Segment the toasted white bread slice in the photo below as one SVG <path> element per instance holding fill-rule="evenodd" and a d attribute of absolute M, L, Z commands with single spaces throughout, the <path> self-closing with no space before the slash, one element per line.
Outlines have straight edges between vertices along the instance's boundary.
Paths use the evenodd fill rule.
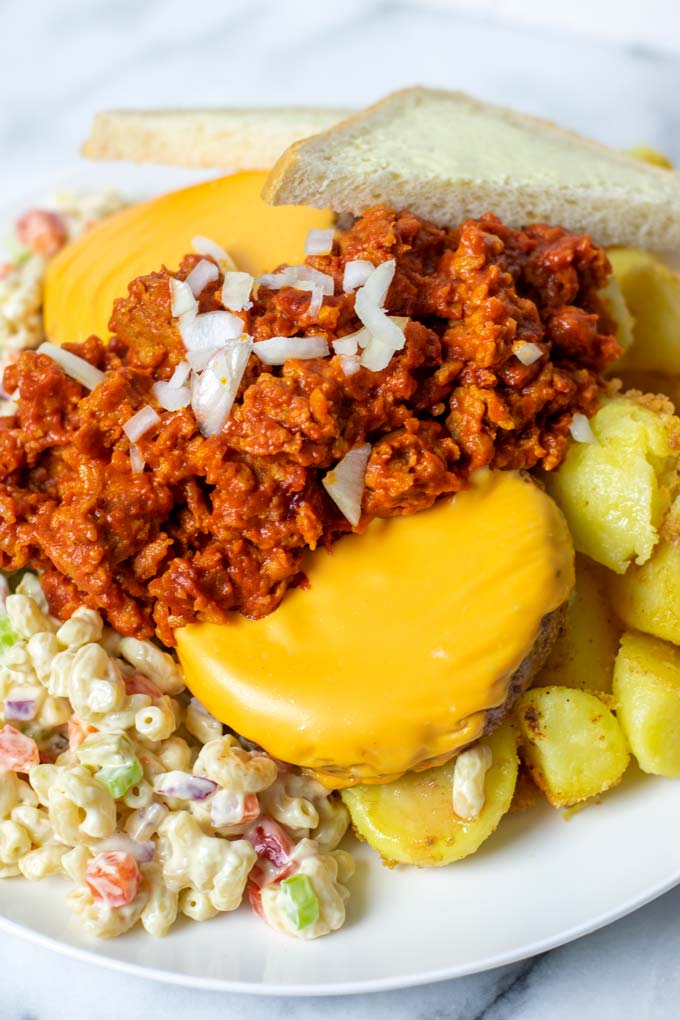
<path fill-rule="evenodd" d="M 323 130 L 349 114 L 347 110 L 309 107 L 281 109 L 270 108 L 193 110 L 105 111 L 96 114 L 91 131 L 81 150 L 84 155 L 94 160 L 128 160 L 133 162 L 166 164 L 185 167 L 210 167 L 243 170 L 269 169 L 285 149 L 294 141 Z"/>
<path fill-rule="evenodd" d="M 440 225 L 454 225 L 464 218 L 492 211 L 509 225 L 518 226 L 533 222 L 547 222 L 590 233 L 598 242 L 667 250 L 680 248 L 680 173 L 651 165 L 560 128 L 551 123 L 478 101 L 462 93 L 417 88 L 403 90 L 309 139 L 296 142 L 277 161 L 265 187 L 264 198 L 272 204 L 305 204 L 357 215 L 376 202 L 411 211 Z"/>

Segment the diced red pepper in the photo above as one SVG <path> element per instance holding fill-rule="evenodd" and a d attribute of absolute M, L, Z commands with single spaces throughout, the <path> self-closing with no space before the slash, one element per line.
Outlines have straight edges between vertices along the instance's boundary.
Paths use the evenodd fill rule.
<path fill-rule="evenodd" d="M 130 853 L 119 851 L 107 851 L 97 855 L 88 862 L 85 877 L 86 883 L 93 897 L 103 901 L 112 907 L 121 907 L 130 903 L 136 897 L 141 881 L 141 875 L 135 860 Z"/>
<path fill-rule="evenodd" d="M 77 715 L 73 715 L 68 721 L 68 729 L 69 749 L 72 751 L 76 750 L 83 742 L 87 735 L 98 732 L 98 728 L 80 719 Z"/>
<path fill-rule="evenodd" d="M 155 699 L 160 698 L 162 693 L 150 679 L 140 671 L 136 671 L 124 677 L 125 690 L 127 695 L 143 694 Z"/>
<path fill-rule="evenodd" d="M 251 907 L 256 914 L 262 919 L 266 921 L 266 917 L 262 906 L 261 897 L 261 889 L 256 885 L 249 882 L 247 888 L 247 893 Z"/>
<path fill-rule="evenodd" d="M 7 724 L 0 731 L 0 770 L 26 773 L 34 766 L 38 764 L 40 759 L 38 746 L 36 741 L 25 735 L 11 725 Z"/>
<path fill-rule="evenodd" d="M 245 796 L 244 803 L 244 813 L 241 822 L 247 824 L 251 823 L 260 816 L 260 807 L 258 798 L 256 794 L 250 793 Z"/>
<path fill-rule="evenodd" d="M 63 245 L 67 238 L 66 226 L 62 218 L 56 213 L 44 210 L 32 209 L 23 214 L 16 223 L 16 232 L 19 243 L 24 247 L 37 254 L 47 257 L 54 255 Z"/>
<path fill-rule="evenodd" d="M 263 816 L 244 834 L 258 854 L 258 861 L 251 870 L 250 877 L 251 881 L 261 888 L 272 884 L 294 873 L 296 866 L 289 858 L 293 848 L 293 842 L 282 827 L 268 816 Z"/>

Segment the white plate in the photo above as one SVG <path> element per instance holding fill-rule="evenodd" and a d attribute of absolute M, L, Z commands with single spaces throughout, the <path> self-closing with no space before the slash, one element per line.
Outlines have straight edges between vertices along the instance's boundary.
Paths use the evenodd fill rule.
<path fill-rule="evenodd" d="M 644 777 L 631 767 L 623 785 L 567 821 L 547 807 L 505 818 L 498 832 L 471 858 L 443 870 L 386 869 L 366 846 L 355 846 L 357 866 L 346 928 L 314 943 L 300 943 L 274 934 L 246 908 L 202 924 L 179 923 L 165 939 L 156 940 L 138 931 L 105 943 L 84 939 L 63 901 L 67 883 L 57 880 L 33 884 L 15 878 L 0 884 L 0 927 L 78 957 L 123 970 L 196 987 L 269 994 L 317 995 L 361 992 L 402 987 L 472 973 L 520 959 L 562 944 L 625 915 L 680 882 L 680 782 Z M 32 190 L 33 198 L 56 187 L 98 187 L 111 183 L 143 193 L 154 178 L 148 172 L 84 167 Z M 163 171 L 163 187 L 187 183 L 189 175 Z"/>

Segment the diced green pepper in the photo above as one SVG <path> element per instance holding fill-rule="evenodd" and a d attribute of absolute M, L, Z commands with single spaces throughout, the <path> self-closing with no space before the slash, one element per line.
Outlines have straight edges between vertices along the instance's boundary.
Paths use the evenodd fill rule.
<path fill-rule="evenodd" d="M 299 931 L 315 923 L 319 918 L 320 909 L 318 899 L 308 876 L 300 873 L 282 881 L 280 885 L 283 898 L 282 908 Z"/>
<path fill-rule="evenodd" d="M 14 629 L 11 624 L 8 616 L 0 616 L 0 657 L 15 644 L 21 638 Z"/>
<path fill-rule="evenodd" d="M 124 796 L 134 786 L 143 778 L 143 770 L 140 761 L 135 757 L 127 764 L 123 766 L 102 768 L 97 772 L 97 776 L 106 786 L 114 799 L 118 799 Z"/>

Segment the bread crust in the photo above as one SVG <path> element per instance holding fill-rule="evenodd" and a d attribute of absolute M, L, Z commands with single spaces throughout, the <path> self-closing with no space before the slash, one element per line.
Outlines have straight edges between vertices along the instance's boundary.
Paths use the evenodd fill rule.
<path fill-rule="evenodd" d="M 407 209 L 444 227 L 492 210 L 511 227 L 533 222 L 557 223 L 575 232 L 588 232 L 600 243 L 680 251 L 680 173 L 647 163 L 545 120 L 481 102 L 462 93 L 417 87 L 401 90 L 313 136 L 295 143 L 277 159 L 263 190 L 263 198 L 272 204 L 300 204 L 332 208 L 337 212 L 359 215 L 376 202 Z M 482 160 L 477 159 L 481 146 L 460 150 L 461 158 L 452 167 L 450 150 L 439 140 L 450 136 L 433 128 L 431 142 L 422 137 L 413 159 L 409 157 L 408 125 L 420 124 L 427 109 L 440 126 L 449 112 L 462 123 L 484 123 L 489 142 Z M 516 146 L 493 145 L 499 129 L 505 129 L 520 140 Z M 422 179 L 418 154 L 425 145 L 431 158 Z M 358 163 L 373 152 L 375 167 L 351 165 L 356 151 Z M 406 132 L 403 144 L 392 128 L 391 117 L 401 117 L 399 129 Z M 470 168 L 466 166 L 465 152 L 471 151 Z M 588 170 L 574 176 L 574 167 Z"/>
<path fill-rule="evenodd" d="M 163 110 L 118 110 L 102 111 L 96 114 L 90 132 L 81 149 L 82 154 L 92 160 L 128 160 L 134 162 L 202 168 L 227 168 L 231 170 L 268 170 L 286 147 L 296 140 L 324 129 L 347 115 L 348 110 L 317 107 L 292 107 L 288 108 Z"/>

